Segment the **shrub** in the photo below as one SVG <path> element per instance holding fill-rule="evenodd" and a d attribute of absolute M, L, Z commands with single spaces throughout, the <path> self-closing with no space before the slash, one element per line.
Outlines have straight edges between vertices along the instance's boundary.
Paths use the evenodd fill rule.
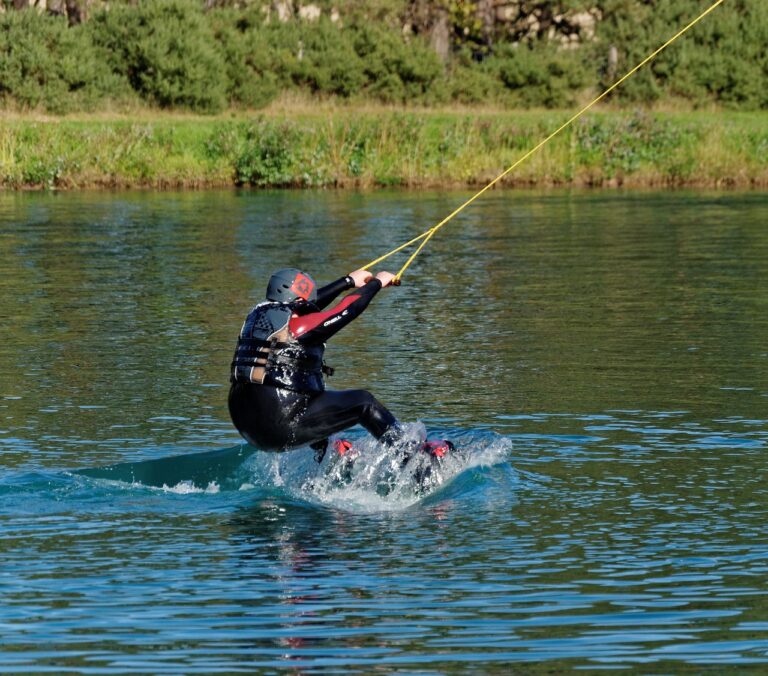
<path fill-rule="evenodd" d="M 493 62 L 486 59 L 480 63 L 476 61 L 471 50 L 467 48 L 462 48 L 457 51 L 448 76 L 446 93 L 449 100 L 467 104 L 490 103 L 497 101 L 500 93 L 503 89 L 497 70 L 493 66 Z"/>
<path fill-rule="evenodd" d="M 243 142 L 234 160 L 235 180 L 236 185 L 271 186 L 287 186 L 294 182 L 294 166 L 296 159 L 294 155 L 294 148 L 299 147 L 298 131 L 292 125 L 276 125 L 263 121 L 245 127 Z"/>
<path fill-rule="evenodd" d="M 252 108 L 262 108 L 275 98 L 279 90 L 279 78 L 276 72 L 273 53 L 265 30 L 260 30 L 264 17 L 251 12 L 246 14 L 225 10 L 210 13 L 210 18 L 215 38 L 225 59 L 227 79 L 227 95 L 231 104 Z"/>
<path fill-rule="evenodd" d="M 203 14 L 200 4 L 191 0 L 169 0 L 165 2 L 145 2 L 135 6 L 115 5 L 97 14 L 88 24 L 94 43 L 101 48 L 114 70 L 127 78 L 134 90 L 147 100 L 163 107 L 180 107 L 206 113 L 218 112 L 225 107 L 227 86 L 225 64 L 221 54 L 217 51 L 213 33 Z"/>
<path fill-rule="evenodd" d="M 295 88 L 327 96 L 420 104 L 492 102 L 518 106 L 567 107 L 612 83 L 702 10 L 701 0 L 532 0 L 523 4 L 525 16 L 538 16 L 537 29 L 516 45 L 510 42 L 512 26 L 497 22 L 490 34 L 479 20 L 477 3 L 430 0 L 414 4 L 405 0 L 374 0 L 364 3 L 347 0 L 315 0 L 322 11 L 321 19 L 278 21 L 268 0 L 204 2 L 200 0 L 113 0 L 82 25 L 68 27 L 64 18 L 27 10 L 0 13 L 0 103 L 58 113 L 93 108 L 107 100 L 140 97 L 157 106 L 213 113 L 229 105 L 259 108 L 273 100 L 281 89 Z M 714 103 L 740 109 L 768 108 L 768 6 L 767 0 L 730 0 L 627 81 L 612 95 L 617 102 L 647 105 L 672 98 L 700 106 Z M 449 9 L 454 50 L 447 64 L 443 64 L 421 36 L 401 33 L 405 22 L 426 33 L 430 15 Z M 567 50 L 557 40 L 557 17 L 586 9 L 600 10 L 594 38 Z M 333 9 L 340 10 L 341 20 L 334 24 L 329 17 Z"/>
<path fill-rule="evenodd" d="M 578 55 L 571 51 L 562 51 L 544 43 L 536 45 L 520 45 L 516 47 L 504 46 L 488 61 L 487 67 L 498 72 L 499 79 L 513 95 L 515 104 L 526 106 L 542 106 L 552 108 L 573 105 L 576 96 L 588 82 L 586 70 Z"/>
<path fill-rule="evenodd" d="M 304 88 L 316 93 L 339 96 L 346 98 L 360 91 L 366 81 L 362 61 L 354 51 L 349 33 L 325 19 L 315 23 L 295 22 L 265 22 L 260 12 L 251 10 L 246 12 L 220 11 L 211 14 L 221 51 L 226 55 L 230 99 L 242 105 L 260 107 L 272 100 L 280 88 L 293 87 Z"/>
<path fill-rule="evenodd" d="M 764 47 L 768 42 L 768 4 L 763 0 L 736 0 L 724 4 L 678 41 L 659 55 L 641 72 L 629 79 L 613 96 L 620 101 L 648 103 L 668 95 L 686 98 L 697 104 L 713 101 L 720 101 L 730 106 L 755 109 L 768 107 L 768 53 Z M 698 0 L 656 0 L 640 3 L 629 0 L 604 0 L 600 3 L 604 16 L 598 25 L 597 42 L 588 48 L 593 54 L 600 86 L 607 86 L 612 75 L 621 75 L 649 54 L 680 27 L 699 14 L 704 9 Z M 619 58 L 615 74 L 609 67 L 608 52 L 611 45 L 616 48 Z"/>
<path fill-rule="evenodd" d="M 363 62 L 355 52 L 349 36 L 337 26 L 325 19 L 313 24 L 303 23 L 282 25 L 271 30 L 273 45 L 293 44 L 295 57 L 287 62 L 292 66 L 292 78 L 295 84 L 308 87 L 311 91 L 348 97 L 360 91 L 366 81 Z"/>
<path fill-rule="evenodd" d="M 434 51 L 417 38 L 407 42 L 399 35 L 389 30 L 370 25 L 359 27 L 353 31 L 352 39 L 355 53 L 362 62 L 369 92 L 379 99 L 390 102 L 406 102 L 423 99 L 443 75 L 442 66 Z"/>
<path fill-rule="evenodd" d="M 601 116 L 585 118 L 574 127 L 575 143 L 578 164 L 600 167 L 607 178 L 634 173 L 644 164 L 666 167 L 668 175 L 677 177 L 681 174 L 693 170 L 692 160 L 685 151 L 695 146 L 699 139 L 696 132 L 684 125 L 672 123 L 647 114 L 637 113 L 629 117 L 606 118 Z"/>
<path fill-rule="evenodd" d="M 53 113 L 60 113 L 93 108 L 106 97 L 117 96 L 121 87 L 120 81 L 99 58 L 81 26 L 69 28 L 65 19 L 37 13 L 34 9 L 0 14 L 0 97 L 26 109 L 40 108 Z"/>
<path fill-rule="evenodd" d="M 360 95 L 367 95 L 382 101 L 400 103 L 424 99 L 442 75 L 442 67 L 433 51 L 417 39 L 407 43 L 396 31 L 369 25 L 342 27 L 325 18 L 315 22 L 290 21 L 265 23 L 261 11 L 218 11 L 213 13 L 214 32 L 226 57 L 230 99 L 240 104 L 259 107 L 272 99 L 280 88 L 299 88 L 326 95 L 347 98 Z"/>

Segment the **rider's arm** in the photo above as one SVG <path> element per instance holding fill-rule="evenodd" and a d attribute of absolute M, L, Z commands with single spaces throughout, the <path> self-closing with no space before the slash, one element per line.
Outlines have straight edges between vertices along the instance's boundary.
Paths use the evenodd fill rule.
<path fill-rule="evenodd" d="M 341 293 L 356 286 L 352 276 L 347 275 L 322 287 L 317 290 L 317 298 L 314 303 L 318 308 L 322 310 L 326 307 Z"/>
<path fill-rule="evenodd" d="M 359 288 L 363 287 L 372 277 L 371 273 L 364 269 L 359 269 L 352 272 L 348 275 L 325 286 L 318 290 L 315 304 L 321 311 L 343 291 L 354 287 Z"/>
<path fill-rule="evenodd" d="M 362 313 L 382 286 L 382 282 L 378 279 L 372 279 L 363 286 L 345 297 L 337 304 L 329 310 L 311 313 L 299 316 L 294 315 L 289 322 L 289 328 L 291 332 L 302 344 L 316 344 L 324 342 Z"/>

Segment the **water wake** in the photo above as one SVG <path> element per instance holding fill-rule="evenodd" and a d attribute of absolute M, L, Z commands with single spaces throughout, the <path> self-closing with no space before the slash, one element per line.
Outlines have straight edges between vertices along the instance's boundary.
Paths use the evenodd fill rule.
<path fill-rule="evenodd" d="M 305 503 L 361 512 L 392 511 L 405 509 L 443 490 L 458 476 L 475 468 L 493 466 L 508 460 L 512 442 L 508 438 L 486 431 L 466 431 L 452 430 L 449 434 L 456 448 L 444 457 L 436 458 L 422 452 L 414 453 L 404 462 L 399 450 L 385 447 L 363 433 L 351 436 L 355 451 L 354 462 L 330 450 L 319 465 L 310 449 L 299 449 L 281 454 L 260 452 L 245 444 L 220 450 L 82 470 L 76 473 L 101 483 L 182 495 L 224 493 L 234 491 L 254 491 L 271 494 L 278 493 Z M 425 437 L 425 428 L 420 422 L 406 425 L 406 440 L 416 444 Z"/>

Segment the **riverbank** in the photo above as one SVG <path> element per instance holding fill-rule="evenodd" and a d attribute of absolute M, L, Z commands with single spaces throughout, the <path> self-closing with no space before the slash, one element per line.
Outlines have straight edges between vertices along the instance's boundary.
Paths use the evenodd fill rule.
<path fill-rule="evenodd" d="M 142 114 L 135 118 L 99 116 L 64 118 L 17 117 L 0 121 L 0 186 L 4 189 L 166 188 L 200 188 L 235 186 L 312 188 L 339 187 L 477 187 L 487 183 L 567 119 L 570 113 L 553 111 L 422 111 L 323 109 L 315 111 L 278 111 L 252 116 L 203 117 Z M 625 186 L 768 187 L 768 114 L 724 112 L 597 112 L 584 117 L 503 180 L 505 186 Z"/>

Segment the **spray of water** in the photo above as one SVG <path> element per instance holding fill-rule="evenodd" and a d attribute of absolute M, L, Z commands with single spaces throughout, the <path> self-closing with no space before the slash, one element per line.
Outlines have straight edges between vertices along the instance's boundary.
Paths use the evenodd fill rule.
<path fill-rule="evenodd" d="M 246 445 L 195 454 L 189 454 L 83 470 L 79 474 L 109 485 L 181 495 L 261 491 L 271 494 L 278 492 L 303 502 L 356 512 L 400 511 L 411 506 L 451 485 L 459 475 L 478 467 L 489 467 L 509 460 L 511 440 L 486 430 L 451 431 L 450 436 L 455 448 L 443 457 L 437 458 L 419 450 L 427 432 L 421 423 L 406 424 L 404 440 L 396 447 L 386 447 L 362 432 L 351 436 L 353 450 L 342 457 L 330 448 L 320 464 L 315 461 L 313 452 L 308 448 L 282 453 L 260 452 Z"/>
<path fill-rule="evenodd" d="M 400 448 L 387 448 L 368 436 L 353 439 L 353 455 L 340 456 L 329 450 L 321 464 L 316 463 L 311 454 L 301 450 L 283 454 L 255 454 L 243 466 L 248 485 L 279 487 L 295 498 L 326 506 L 360 512 L 391 511 L 407 509 L 448 484 L 461 473 L 473 467 L 491 466 L 508 460 L 512 443 L 506 438 L 489 433 L 478 434 L 464 433 L 454 439 L 455 449 L 443 458 L 434 458 L 423 452 L 410 453 L 406 461 Z M 426 431 L 421 423 L 406 424 L 406 434 L 402 446 L 408 448 L 419 446 L 426 436 Z"/>

